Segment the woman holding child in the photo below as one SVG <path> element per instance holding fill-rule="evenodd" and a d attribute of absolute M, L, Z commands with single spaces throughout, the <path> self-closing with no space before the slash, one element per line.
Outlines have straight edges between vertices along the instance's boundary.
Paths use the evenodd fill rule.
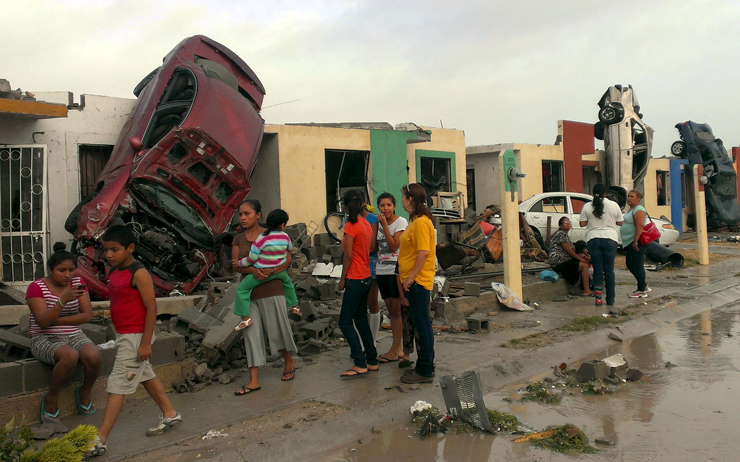
<path fill-rule="evenodd" d="M 589 284 L 589 259 L 585 254 L 581 257 L 575 250 L 568 234 L 572 227 L 570 219 L 564 216 L 558 221 L 559 229 L 551 236 L 549 250 L 549 263 L 555 272 L 562 275 L 570 285 L 575 285 L 580 277 L 583 289 L 582 296 L 592 296 L 593 294 L 590 289 Z"/>
<path fill-rule="evenodd" d="M 284 359 L 284 370 L 281 381 L 291 381 L 295 376 L 295 367 L 291 353 L 297 353 L 288 314 L 282 281 L 275 279 L 257 285 L 251 292 L 249 316 L 252 322 L 252 326 L 243 330 L 250 377 L 250 382 L 235 392 L 239 397 L 261 389 L 259 381 L 259 367 L 265 366 L 267 356 L 266 347 L 268 343 L 272 354 L 280 353 Z M 265 231 L 258 223 L 262 216 L 260 201 L 252 199 L 247 199 L 241 203 L 238 209 L 239 221 L 244 232 L 237 235 L 232 243 L 232 261 L 238 261 L 248 256 L 253 244 Z M 269 278 L 271 272 L 279 273 L 286 270 L 292 262 L 289 252 L 286 261 L 280 265 L 269 269 L 259 269 L 253 266 L 241 268 L 234 264 L 234 270 L 241 274 L 251 274 L 258 282 Z"/>

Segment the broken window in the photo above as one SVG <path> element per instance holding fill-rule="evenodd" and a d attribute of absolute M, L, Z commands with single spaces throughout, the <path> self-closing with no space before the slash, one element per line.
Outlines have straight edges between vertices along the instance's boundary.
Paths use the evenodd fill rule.
<path fill-rule="evenodd" d="M 78 148 L 80 187 L 80 198 L 85 198 L 92 194 L 95 190 L 97 178 L 110 157 L 113 147 L 112 145 L 95 145 L 79 144 Z"/>
<path fill-rule="evenodd" d="M 665 171 L 657 170 L 656 173 L 656 183 L 657 201 L 657 205 L 662 206 L 670 205 L 669 184 L 669 172 Z"/>
<path fill-rule="evenodd" d="M 563 161 L 554 161 L 542 160 L 542 172 L 543 192 L 559 192 L 564 190 L 563 185 Z"/>
<path fill-rule="evenodd" d="M 195 98 L 196 82 L 194 75 L 188 70 L 180 69 L 174 72 L 164 91 L 145 133 L 143 143 L 146 150 L 155 145 L 168 133 L 174 128 L 180 125 L 185 119 Z"/>
<path fill-rule="evenodd" d="M 422 184 L 431 196 L 435 195 L 438 191 L 452 192 L 452 180 L 451 159 L 447 158 L 429 157 L 419 157 L 420 167 L 420 176 Z"/>
<path fill-rule="evenodd" d="M 328 149 L 325 151 L 326 183 L 326 205 L 327 213 L 341 210 L 340 201 L 343 194 L 350 189 L 360 189 L 368 198 L 367 185 L 367 175 L 369 160 L 369 153 L 365 151 L 332 150 Z"/>
<path fill-rule="evenodd" d="M 467 196 L 468 198 L 468 207 L 474 210 L 477 210 L 475 200 L 475 168 L 467 168 L 466 171 Z"/>

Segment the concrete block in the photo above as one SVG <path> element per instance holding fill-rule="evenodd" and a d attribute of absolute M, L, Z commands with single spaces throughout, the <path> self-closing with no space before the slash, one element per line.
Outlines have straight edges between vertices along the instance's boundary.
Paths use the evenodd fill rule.
<path fill-rule="evenodd" d="M 319 289 L 320 293 L 320 300 L 324 301 L 327 300 L 332 300 L 337 298 L 337 294 L 338 284 L 336 280 L 329 280 L 329 281 L 321 285 Z"/>
<path fill-rule="evenodd" d="M 6 330 L 0 329 L 0 356 L 4 361 L 8 361 L 10 359 L 23 359 L 30 356 L 30 352 L 31 342 L 30 338 L 22 336 Z"/>
<path fill-rule="evenodd" d="M 224 352 L 228 351 L 242 340 L 243 332 L 235 331 L 233 330 L 240 320 L 240 316 L 231 313 L 225 317 L 223 325 L 211 328 L 205 335 L 203 339 L 203 345 L 207 347 L 212 347 Z"/>
<path fill-rule="evenodd" d="M 329 336 L 330 330 L 329 323 L 318 321 L 312 323 L 301 326 L 300 329 L 301 331 L 306 333 L 307 338 L 312 339 L 322 340 Z"/>
<path fill-rule="evenodd" d="M 626 380 L 631 381 L 639 381 L 643 374 L 640 370 L 636 369 L 628 369 L 626 372 Z"/>
<path fill-rule="evenodd" d="M 604 359 L 604 363 L 605 362 L 609 368 L 609 375 L 614 376 L 618 376 L 622 378 L 626 377 L 628 368 L 628 364 L 622 354 L 616 354 L 611 356 Z"/>
<path fill-rule="evenodd" d="M 6 363 L 0 363 L 0 383 L 3 383 L 0 387 L 0 397 L 23 393 L 23 373 L 21 364 L 14 362 L 8 362 Z"/>
<path fill-rule="evenodd" d="M 309 301 L 303 301 L 299 302 L 298 307 L 301 312 L 301 319 L 308 321 L 312 321 L 318 318 L 319 314 L 317 307 L 315 307 L 313 303 Z"/>
<path fill-rule="evenodd" d="M 199 318 L 202 313 L 201 311 L 193 307 L 186 307 L 177 316 L 178 320 L 186 324 L 190 324 L 195 322 Z"/>
<path fill-rule="evenodd" d="M 479 296 L 480 294 L 481 287 L 480 283 L 472 282 L 465 282 L 464 291 L 464 295 L 467 296 Z"/>
<path fill-rule="evenodd" d="M 585 382 L 596 379 L 602 380 L 608 376 L 609 376 L 609 367 L 603 360 L 593 360 L 582 363 L 576 375 L 576 379 L 581 382 Z"/>
<path fill-rule="evenodd" d="M 150 360 L 152 365 L 158 365 L 176 362 L 184 359 L 185 339 L 182 335 L 175 333 L 163 333 L 156 336 L 153 346 L 152 344 L 152 356 Z"/>
<path fill-rule="evenodd" d="M 206 333 L 210 329 L 222 325 L 223 321 L 215 318 L 206 313 L 201 313 L 201 315 L 193 322 L 189 324 L 190 329 L 197 331 L 201 333 Z"/>
<path fill-rule="evenodd" d="M 469 330 L 479 332 L 485 331 L 489 331 L 490 327 L 488 318 L 483 315 L 476 314 L 465 318 L 467 322 Z"/>
<path fill-rule="evenodd" d="M 339 257 L 343 257 L 344 253 L 344 249 L 343 249 L 342 245 L 337 244 L 337 245 L 328 246 L 328 252 L 331 256 L 332 258 Z"/>
<path fill-rule="evenodd" d="M 106 331 L 106 327 L 101 325 L 89 323 L 84 323 L 79 326 L 83 332 L 91 341 L 97 345 L 102 344 L 108 341 L 108 337 Z"/>
<path fill-rule="evenodd" d="M 24 315 L 19 318 L 19 335 L 26 336 L 30 336 L 30 313 Z"/>
<path fill-rule="evenodd" d="M 117 346 L 113 348 L 108 348 L 100 350 L 102 361 L 102 365 L 100 375 L 101 377 L 110 375 L 113 367 L 117 350 Z M 154 349 L 153 352 L 154 355 Z"/>
<path fill-rule="evenodd" d="M 317 259 L 317 251 L 316 247 L 305 247 L 301 249 L 301 252 L 306 258 L 309 262 Z"/>
<path fill-rule="evenodd" d="M 327 245 L 331 245 L 336 244 L 336 241 L 327 233 L 318 233 L 314 234 L 314 246 Z"/>
<path fill-rule="evenodd" d="M 332 258 L 333 257 L 329 254 L 323 254 L 320 260 L 324 263 L 333 263 Z"/>
<path fill-rule="evenodd" d="M 52 370 L 52 366 L 44 364 L 35 359 L 25 359 L 16 362 L 22 366 L 23 374 L 23 391 L 27 393 L 45 389 L 49 386 Z M 78 375 L 80 368 L 78 370 L 74 375 Z M 81 378 L 81 374 L 79 374 L 79 378 Z"/>
<path fill-rule="evenodd" d="M 309 355 L 318 354 L 328 349 L 327 345 L 319 340 L 311 338 L 301 349 L 300 347 L 300 353 L 303 355 Z"/>

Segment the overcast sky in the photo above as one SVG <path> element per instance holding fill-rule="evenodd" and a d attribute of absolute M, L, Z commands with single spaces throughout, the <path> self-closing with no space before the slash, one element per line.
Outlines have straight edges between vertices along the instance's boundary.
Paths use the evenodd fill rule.
<path fill-rule="evenodd" d="M 181 39 L 201 33 L 231 48 L 251 66 L 268 90 L 262 114 L 267 123 L 314 122 L 406 122 L 464 130 L 467 146 L 510 142 L 554 144 L 558 119 L 597 122 L 598 100 L 611 84 L 633 84 L 645 121 L 656 131 L 653 155 L 668 154 L 670 144 L 677 139 L 676 123 L 691 120 L 709 124 L 727 147 L 740 144 L 740 117 L 738 93 L 740 1 L 593 1 L 401 0 L 335 1 L 307 0 L 285 1 L 214 0 L 207 2 L 179 1 L 66 1 L 0 0 L 3 19 L 0 77 L 9 80 L 12 87 L 30 91 L 73 91 L 77 100 L 82 93 L 133 98 L 132 89 Z"/>

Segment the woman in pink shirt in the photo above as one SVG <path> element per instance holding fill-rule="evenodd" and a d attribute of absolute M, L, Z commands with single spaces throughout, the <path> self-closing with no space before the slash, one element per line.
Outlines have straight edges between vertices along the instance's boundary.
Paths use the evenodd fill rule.
<path fill-rule="evenodd" d="M 30 320 L 31 352 L 35 358 L 54 367 L 48 393 L 42 397 L 40 417 L 42 422 L 46 419 L 55 420 L 59 418 L 58 397 L 61 386 L 74 372 L 79 363 L 83 366 L 83 385 L 75 390 L 78 414 L 91 416 L 96 410 L 92 401 L 91 390 L 100 372 L 102 360 L 98 347 L 89 340 L 78 326 L 92 319 L 91 303 L 84 281 L 74 275 L 78 260 L 73 254 L 66 252 L 64 243 L 55 243 L 54 252 L 47 262 L 48 276 L 32 282 L 27 289 L 26 298 L 31 314 Z"/>

